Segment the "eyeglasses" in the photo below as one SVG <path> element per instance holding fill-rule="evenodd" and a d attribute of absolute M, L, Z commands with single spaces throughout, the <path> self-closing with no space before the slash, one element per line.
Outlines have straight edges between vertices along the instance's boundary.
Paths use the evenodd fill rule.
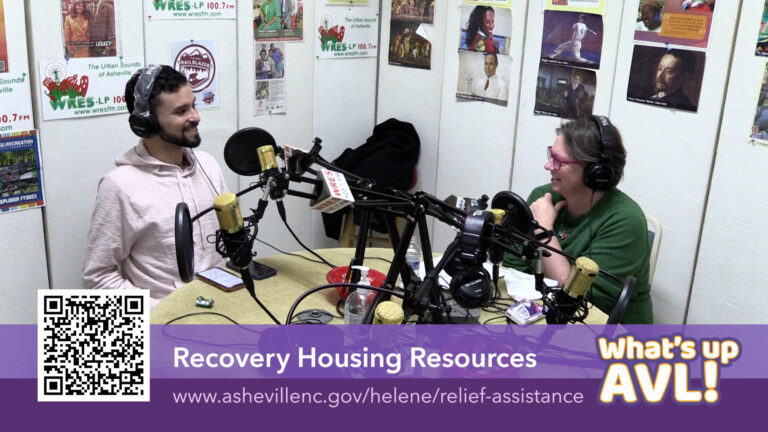
<path fill-rule="evenodd" d="M 547 146 L 547 156 L 548 160 L 552 160 L 554 170 L 556 171 L 560 169 L 563 165 L 570 164 L 578 164 L 578 161 L 574 161 L 562 159 L 556 154 L 552 150 L 553 146 Z"/>

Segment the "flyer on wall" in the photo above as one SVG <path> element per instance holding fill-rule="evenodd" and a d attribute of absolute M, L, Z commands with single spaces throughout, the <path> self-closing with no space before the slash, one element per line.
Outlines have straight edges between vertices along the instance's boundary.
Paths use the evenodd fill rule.
<path fill-rule="evenodd" d="M 702 48 L 707 47 L 714 10 L 715 0 L 639 0 L 638 5 L 638 12 L 635 24 L 635 40 L 642 41 L 656 42 Z"/>
<path fill-rule="evenodd" d="M 186 0 L 145 0 L 145 5 L 144 9 L 149 20 L 204 19 L 236 19 L 236 0 L 216 0 L 212 1 L 208 0 L 204 1 Z"/>
<path fill-rule="evenodd" d="M 480 5 L 473 6 L 468 4 L 462 4 L 460 13 L 461 27 L 459 50 L 468 50 L 499 54 L 509 55 L 512 26 L 512 17 L 510 9 L 500 8 L 495 9 Z"/>
<path fill-rule="evenodd" d="M 431 60 L 432 44 L 423 25 L 434 23 L 434 3 L 420 0 L 414 3 L 406 0 L 391 0 L 392 13 L 391 13 L 388 63 L 392 65 L 423 69 L 431 69 Z"/>
<path fill-rule="evenodd" d="M 576 12 L 580 12 L 604 15 L 606 6 L 606 0 L 545 0 L 544 7 L 547 10 L 569 11 Z"/>
<path fill-rule="evenodd" d="M 456 96 L 460 99 L 468 99 L 488 102 L 507 107 L 508 102 L 509 84 L 512 72 L 512 60 L 510 56 L 500 55 L 487 55 L 481 52 L 467 51 L 459 51 L 459 76 Z"/>
<path fill-rule="evenodd" d="M 0 135 L 10 134 L 32 130 L 34 126 L 30 79 L 27 63 L 26 34 L 23 4 L 18 2 L 11 2 L 0 0 Z M 11 46 L 7 45 L 9 40 L 17 41 Z"/>
<path fill-rule="evenodd" d="M 8 135 L 0 136 L 0 212 L 4 213 L 18 211 L 45 205 L 43 190 L 43 179 L 38 136 L 36 130 L 32 130 Z"/>
<path fill-rule="evenodd" d="M 603 40 L 603 19 L 601 15 L 573 12 L 545 11 L 541 49 L 541 62 L 595 69 L 599 69 L 601 60 Z"/>
<path fill-rule="evenodd" d="M 563 118 L 576 118 L 582 115 L 592 115 L 597 83 L 595 71 L 591 70 L 540 62 L 538 74 L 534 112 L 536 114 L 555 116 Z"/>
<path fill-rule="evenodd" d="M 756 112 L 750 136 L 752 142 L 764 145 L 768 145 L 768 63 L 765 65 L 756 108 Z"/>
<path fill-rule="evenodd" d="M 182 40 L 170 42 L 170 51 L 169 64 L 186 76 L 189 84 L 195 96 L 196 107 L 200 109 L 218 107 L 220 103 L 219 99 L 216 51 L 216 40 Z"/>
<path fill-rule="evenodd" d="M 142 57 L 127 58 L 112 58 L 87 58 L 48 60 L 39 62 L 39 92 L 44 120 L 90 117 L 94 116 L 116 114 L 127 112 L 124 95 L 125 83 L 135 71 L 144 66 Z"/>
<path fill-rule="evenodd" d="M 6 32 L 4 6 L 3 1 L 5 0 L 0 0 L 0 73 L 4 73 L 9 71 L 8 58 L 8 48 L 6 36 Z"/>
<path fill-rule="evenodd" d="M 360 13 L 352 9 L 335 13 L 322 13 L 317 17 L 318 27 L 318 33 L 315 39 L 315 51 L 319 59 L 344 59 L 364 57 L 375 57 L 378 52 L 378 14 L 373 11 Z"/>
<path fill-rule="evenodd" d="M 254 39 L 258 41 L 299 41 L 303 40 L 303 0 L 253 0 L 253 23 Z"/>
<path fill-rule="evenodd" d="M 755 54 L 759 56 L 768 56 L 768 0 L 764 0 L 763 11 L 759 28 L 758 37 L 756 47 Z"/>
<path fill-rule="evenodd" d="M 119 5 L 117 0 L 98 0 L 94 1 L 74 0 L 61 0 L 62 31 L 64 43 L 64 58 L 104 57 L 116 56 L 119 39 L 116 22 L 116 9 Z"/>
<path fill-rule="evenodd" d="M 286 78 L 287 72 L 285 50 L 285 43 L 279 42 L 255 42 L 255 88 L 254 115 L 262 115 L 282 113 L 287 113 L 287 101 Z"/>

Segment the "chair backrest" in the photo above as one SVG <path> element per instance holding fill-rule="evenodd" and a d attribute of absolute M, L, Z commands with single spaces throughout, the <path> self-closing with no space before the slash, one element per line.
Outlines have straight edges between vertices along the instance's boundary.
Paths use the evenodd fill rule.
<path fill-rule="evenodd" d="M 649 285 L 652 285 L 654 277 L 655 269 L 662 237 L 662 228 L 658 220 L 652 216 L 646 214 L 649 244 L 651 249 L 649 264 L 650 262 L 649 271 Z"/>

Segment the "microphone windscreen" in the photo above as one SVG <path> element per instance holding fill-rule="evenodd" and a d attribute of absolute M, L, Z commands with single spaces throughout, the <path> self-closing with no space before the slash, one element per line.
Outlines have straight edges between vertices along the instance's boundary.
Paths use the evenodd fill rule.
<path fill-rule="evenodd" d="M 259 128 L 252 127 L 239 130 L 236 132 L 227 140 L 224 150 L 224 157 L 226 165 L 235 173 L 246 176 L 253 176 L 262 173 L 262 166 L 259 153 L 257 149 L 264 146 L 268 146 L 276 147 L 276 143 L 273 137 L 266 131 Z"/>
<path fill-rule="evenodd" d="M 227 233 L 233 234 L 243 229 L 243 220 L 239 208 L 236 195 L 233 193 L 228 192 L 219 195 L 214 200 L 214 208 L 216 213 L 220 228 Z"/>
<path fill-rule="evenodd" d="M 596 262 L 586 257 L 578 257 L 571 269 L 569 275 L 564 285 L 565 292 L 572 298 L 576 298 L 585 296 L 595 278 L 599 271 L 599 267 Z"/>
<path fill-rule="evenodd" d="M 391 301 L 383 301 L 376 307 L 373 324 L 401 324 L 404 319 L 404 311 L 400 305 Z"/>

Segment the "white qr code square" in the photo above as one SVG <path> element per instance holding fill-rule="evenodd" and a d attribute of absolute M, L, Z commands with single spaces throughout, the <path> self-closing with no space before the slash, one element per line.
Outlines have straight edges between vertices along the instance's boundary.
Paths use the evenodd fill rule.
<path fill-rule="evenodd" d="M 149 401 L 149 298 L 147 290 L 40 290 L 38 297 L 38 401 Z"/>

